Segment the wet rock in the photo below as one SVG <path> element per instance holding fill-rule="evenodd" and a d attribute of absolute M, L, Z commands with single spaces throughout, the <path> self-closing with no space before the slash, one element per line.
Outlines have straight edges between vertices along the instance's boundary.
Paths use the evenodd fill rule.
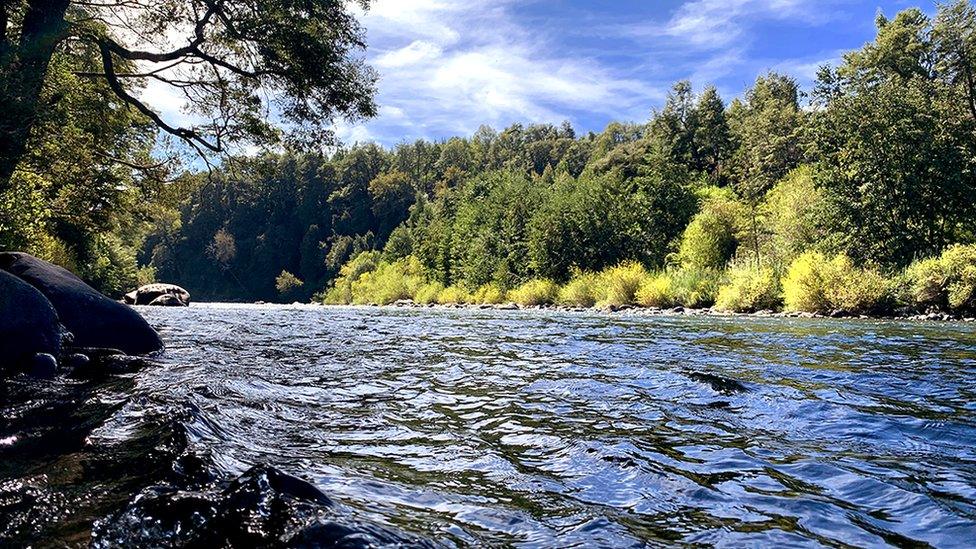
<path fill-rule="evenodd" d="M 516 303 L 512 302 L 508 302 L 510 303 L 501 304 L 494 307 L 498 310 L 517 310 L 520 308 L 519 307 Z"/>
<path fill-rule="evenodd" d="M 34 356 L 29 368 L 28 372 L 32 377 L 41 378 L 47 378 L 54 377 L 57 371 L 58 365 L 57 359 L 53 355 L 45 353 L 39 353 Z"/>
<path fill-rule="evenodd" d="M 125 295 L 125 303 L 132 305 L 175 306 L 189 306 L 191 300 L 189 292 L 181 287 L 170 284 L 157 283 L 143 286 L 136 290 Z M 163 302 L 155 303 L 161 298 L 165 296 L 172 296 L 175 300 L 168 299 Z"/>
<path fill-rule="evenodd" d="M 685 311 L 684 307 L 683 307 L 677 306 L 679 307 L 674 307 L 665 311 L 669 314 L 683 314 Z"/>
<path fill-rule="evenodd" d="M 748 388 L 740 382 L 736 380 L 709 373 L 697 372 L 686 372 L 687 377 L 695 381 L 709 385 L 715 391 L 724 394 L 731 394 L 747 392 Z"/>
<path fill-rule="evenodd" d="M 29 284 L 8 273 L 0 271 L 0 373 L 32 362 L 36 354 L 59 355 L 61 350 L 61 329 L 58 316 L 53 306 L 39 291 Z"/>
<path fill-rule="evenodd" d="M 832 318 L 848 318 L 854 315 L 850 312 L 843 309 L 837 309 L 832 311 L 829 315 Z"/>
<path fill-rule="evenodd" d="M 92 547 L 147 546 L 210 547 L 329 547 L 432 546 L 425 540 L 357 519 L 308 482 L 266 466 L 258 466 L 243 474 L 223 490 L 182 491 L 170 488 L 151 489 L 134 499 L 125 510 L 115 516 L 96 522 L 92 534 Z"/>
<path fill-rule="evenodd" d="M 64 327 L 73 334 L 75 345 L 83 347 L 112 348 L 134 355 L 153 353 L 162 349 L 163 345 L 159 336 L 137 312 L 125 305 L 112 300 L 93 289 L 76 276 L 65 269 L 23 253 L 11 252 L 0 252 L 0 269 L 33 286 L 50 302 Z"/>
<path fill-rule="evenodd" d="M 82 370 L 88 367 L 92 361 L 90 357 L 81 353 L 74 353 L 67 356 L 62 359 L 64 366 L 70 370 Z"/>

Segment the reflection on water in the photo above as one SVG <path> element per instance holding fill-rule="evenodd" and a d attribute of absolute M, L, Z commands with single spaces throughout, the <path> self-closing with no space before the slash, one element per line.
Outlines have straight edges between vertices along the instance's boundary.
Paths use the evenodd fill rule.
<path fill-rule="evenodd" d="M 103 407 L 98 424 L 76 427 L 86 441 L 0 467 L 0 512 L 27 524 L 18 533 L 0 529 L 10 540 L 53 535 L 71 542 L 71 525 L 115 513 L 138 493 L 174 479 L 171 471 L 196 467 L 206 478 L 228 481 L 261 464 L 306 480 L 340 506 L 346 518 L 446 545 L 626 546 L 647 544 L 900 545 L 969 546 L 976 537 L 976 339 L 973 326 L 789 319 L 631 318 L 544 312 L 296 307 L 200 306 L 142 311 L 162 332 L 169 348 L 159 362 L 127 378 L 81 390 L 78 400 Z M 28 514 L 12 502 L 26 493 L 18 482 L 49 498 L 82 500 L 85 518 L 54 505 L 51 517 Z M 143 453 L 161 462 L 183 460 L 178 467 L 147 468 L 131 483 L 101 471 L 112 463 L 130 463 Z M 16 456 L 39 427 L 20 421 L 0 431 L 0 457 Z M 186 440 L 181 456 L 166 454 L 166 434 L 145 439 L 149 418 L 157 430 L 169 421 Z M 52 479 L 55 469 L 72 460 L 82 463 L 74 481 Z"/>

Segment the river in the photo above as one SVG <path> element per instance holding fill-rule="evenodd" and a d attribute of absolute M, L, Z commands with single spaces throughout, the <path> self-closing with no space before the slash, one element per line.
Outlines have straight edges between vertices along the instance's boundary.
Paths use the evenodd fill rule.
<path fill-rule="evenodd" d="M 87 545 L 293 544 L 572 547 L 670 545 L 918 546 L 971 547 L 976 537 L 976 327 L 966 324 L 775 318 L 647 317 L 532 311 L 196 305 L 188 309 L 140 309 L 166 340 L 167 352 L 124 373 L 95 380 L 6 380 L 0 390 L 0 545 Z"/>

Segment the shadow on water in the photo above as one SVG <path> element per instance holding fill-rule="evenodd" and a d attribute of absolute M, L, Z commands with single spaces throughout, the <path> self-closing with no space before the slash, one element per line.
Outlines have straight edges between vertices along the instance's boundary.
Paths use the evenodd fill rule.
<path fill-rule="evenodd" d="M 616 317 L 539 312 L 227 306 L 201 306 L 183 310 L 143 310 L 167 341 L 167 354 L 136 372 L 96 381 L 12 379 L 0 387 L 0 540 L 19 545 L 204 546 L 517 545 L 521 546 L 780 545 L 967 547 L 976 534 L 976 334 L 968 326 L 820 320 Z"/>

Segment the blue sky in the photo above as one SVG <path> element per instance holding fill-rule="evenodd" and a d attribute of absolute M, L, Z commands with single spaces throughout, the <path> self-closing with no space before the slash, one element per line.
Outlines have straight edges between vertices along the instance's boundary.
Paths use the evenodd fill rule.
<path fill-rule="evenodd" d="M 916 5 L 930 13 L 935 10 L 933 1 L 781 0 L 600 1 L 594 0 L 377 0 L 362 20 L 368 31 L 368 60 L 381 75 L 378 98 L 380 116 L 361 125 L 339 124 L 336 132 L 346 143 L 375 141 L 388 145 L 419 138 L 438 139 L 473 133 L 482 123 L 501 129 L 515 122 L 529 123 L 571 121 L 578 131 L 600 131 L 610 120 L 643 121 L 662 103 L 672 82 L 689 78 L 697 90 L 708 84 L 716 84 L 726 101 L 740 95 L 759 74 L 771 69 L 794 75 L 807 88 L 820 64 L 836 62 L 844 51 L 862 46 L 874 37 L 874 17 L 879 9 L 889 16 Z"/>

